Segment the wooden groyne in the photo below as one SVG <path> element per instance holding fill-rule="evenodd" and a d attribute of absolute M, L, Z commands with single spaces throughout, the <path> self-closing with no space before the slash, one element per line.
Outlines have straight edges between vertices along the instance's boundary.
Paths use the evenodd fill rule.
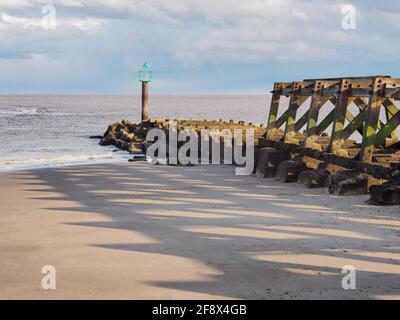
<path fill-rule="evenodd" d="M 394 101 L 400 99 L 400 79 L 395 79 L 388 76 L 372 76 L 368 77 L 334 78 L 326 79 L 311 79 L 295 82 L 286 83 L 279 82 L 274 85 L 266 135 L 260 141 L 259 157 L 264 160 L 258 163 L 257 174 L 262 177 L 267 169 L 263 167 L 265 160 L 270 158 L 269 153 L 281 152 L 276 170 L 281 176 L 290 175 L 292 181 L 299 179 L 309 187 L 318 187 L 328 184 L 331 192 L 338 194 L 358 194 L 367 193 L 370 187 L 373 201 L 385 204 L 400 203 L 400 193 L 397 187 L 400 183 L 400 147 L 399 140 L 400 112 Z M 324 118 L 319 119 L 321 110 L 328 102 L 334 107 Z M 299 117 L 298 112 L 307 101 L 311 102 L 305 113 Z M 357 131 L 362 137 L 362 141 L 358 143 L 350 138 Z M 282 97 L 290 98 L 288 107 L 282 106 Z M 304 165 L 315 170 L 304 173 L 300 170 Z M 356 107 L 357 111 L 351 111 L 350 106 Z M 286 157 L 288 162 L 280 162 Z M 331 131 L 327 133 L 329 126 Z"/>

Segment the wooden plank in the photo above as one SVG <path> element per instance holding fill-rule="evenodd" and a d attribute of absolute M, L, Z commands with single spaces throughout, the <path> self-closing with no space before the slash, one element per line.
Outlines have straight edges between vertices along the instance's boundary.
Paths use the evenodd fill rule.
<path fill-rule="evenodd" d="M 274 91 L 271 102 L 269 115 L 268 118 L 267 132 L 278 127 L 276 123 L 278 115 L 278 111 L 280 106 L 280 99 L 281 95 L 278 91 L 282 89 L 283 84 L 278 82 L 274 84 Z"/>
<path fill-rule="evenodd" d="M 379 132 L 376 136 L 375 142 L 374 145 L 377 146 L 384 145 L 385 141 L 385 139 L 389 137 L 393 132 L 397 132 L 397 128 L 399 127 L 400 123 L 400 111 L 398 111 L 395 115 L 391 117 L 391 118 L 387 123 Z"/>
<path fill-rule="evenodd" d="M 350 85 L 349 80 L 343 79 L 341 82 L 341 91 L 335 110 L 335 114 L 334 118 L 330 145 L 328 149 L 334 153 L 340 149 L 340 140 L 341 142 L 344 127 L 349 98 L 349 93 Z"/>
<path fill-rule="evenodd" d="M 367 108 L 368 104 L 365 100 L 366 99 L 358 97 L 352 102 L 360 109 L 358 110 L 363 111 Z"/>
<path fill-rule="evenodd" d="M 359 108 L 360 112 L 359 114 L 355 116 L 348 110 L 346 112 L 346 118 L 349 122 L 349 123 L 344 130 L 342 139 L 346 139 L 350 137 L 356 130 L 362 135 L 363 135 L 363 122 L 365 119 L 365 115 L 362 114 L 365 110 L 367 108 L 367 104 L 364 100 L 363 98 L 357 97 L 350 97 L 349 100 L 348 104 L 349 106 L 352 102 L 353 103 Z"/>
<path fill-rule="evenodd" d="M 392 79 L 391 76 L 379 75 L 376 75 L 372 76 L 362 76 L 352 77 L 348 77 L 342 78 L 344 77 L 338 78 L 331 78 L 313 79 L 306 79 L 303 81 L 342 81 L 343 79 L 354 80 L 365 80 L 363 79 L 371 80 L 377 78 L 387 78 Z"/>
<path fill-rule="evenodd" d="M 391 120 L 389 119 L 396 114 L 399 110 L 395 104 L 388 98 L 384 100 L 383 105 L 386 111 L 387 120 Z"/>
<path fill-rule="evenodd" d="M 310 110 L 309 110 L 296 122 L 295 127 L 295 131 L 298 132 L 302 129 L 304 125 L 306 125 L 308 121 L 309 115 Z"/>
<path fill-rule="evenodd" d="M 289 110 L 286 110 L 278 119 L 276 122 L 275 127 L 277 129 L 278 129 L 283 126 L 282 125 L 286 123 L 289 112 Z M 300 105 L 304 103 L 308 98 L 309 97 L 301 97 L 300 100 Z"/>
<path fill-rule="evenodd" d="M 358 130 L 362 131 L 362 127 L 366 116 L 366 112 L 365 111 L 361 111 L 346 127 L 343 132 L 342 138 L 344 139 L 348 139 L 356 130 Z"/>
<path fill-rule="evenodd" d="M 289 111 L 287 110 L 286 110 L 277 121 L 276 123 L 276 127 L 277 129 L 281 127 L 282 127 L 283 124 L 285 124 Z"/>
<path fill-rule="evenodd" d="M 292 136 L 295 131 L 295 121 L 298 108 L 301 106 L 301 97 L 297 94 L 298 92 L 301 88 L 301 84 L 297 82 L 293 82 L 292 87 L 292 93 L 290 99 L 289 107 L 287 111 L 286 118 L 286 122 L 284 138 L 285 142 L 290 142 Z"/>
<path fill-rule="evenodd" d="M 374 79 L 373 88 L 373 93 L 369 101 L 369 104 L 367 110 L 365 122 L 361 153 L 360 152 L 362 162 L 371 163 L 376 141 L 376 136 L 379 120 L 380 112 L 380 108 L 384 100 L 383 95 L 384 90 L 386 85 L 385 80 L 381 78 Z"/>
<path fill-rule="evenodd" d="M 326 117 L 325 117 L 317 127 L 316 130 L 316 134 L 319 135 L 323 133 L 329 126 L 333 121 L 334 120 L 335 112 L 336 112 L 334 108 Z M 333 97 L 328 100 L 335 106 L 337 102 L 337 98 L 335 97 Z"/>
<path fill-rule="evenodd" d="M 297 111 L 301 106 L 309 97 L 300 97 L 297 93 L 301 90 L 302 86 L 309 85 L 308 83 L 293 82 L 292 87 L 293 92 L 290 98 L 289 108 L 286 113 L 286 122 L 284 138 L 285 142 L 291 143 L 290 142 L 296 133 L 295 128 Z"/>
<path fill-rule="evenodd" d="M 322 92 L 326 84 L 325 82 L 317 81 L 314 86 L 314 94 L 313 94 L 310 108 L 308 116 L 308 120 L 307 127 L 305 135 L 304 145 L 308 148 L 312 147 L 315 141 L 317 136 L 318 136 L 317 131 L 318 118 L 320 109 L 328 102 L 329 98 L 322 97 Z"/>
<path fill-rule="evenodd" d="M 344 168 L 373 176 L 378 179 L 382 179 L 389 180 L 392 174 L 392 169 L 384 167 L 380 165 L 369 163 L 365 163 L 351 159 L 345 158 L 328 153 L 324 152 L 320 152 L 313 150 L 308 149 L 301 146 L 291 144 L 287 144 L 280 142 L 261 139 L 259 141 L 259 147 L 270 147 L 279 150 L 292 153 L 310 157 L 321 161 L 334 164 Z"/>
<path fill-rule="evenodd" d="M 354 97 L 367 97 L 371 96 L 373 92 L 372 88 L 361 88 L 363 87 L 357 88 L 357 87 L 350 90 L 349 96 Z M 387 98 L 400 98 L 400 88 L 387 88 L 384 92 L 383 96 Z M 340 86 L 324 89 L 321 96 L 328 96 L 326 97 L 335 96 L 339 96 L 340 92 Z M 302 88 L 298 93 L 299 96 L 312 96 L 314 92 L 312 88 Z M 280 91 L 281 95 L 290 96 L 293 92 L 292 88 L 287 88 Z"/>
<path fill-rule="evenodd" d="M 395 104 L 390 100 L 392 99 L 387 98 L 383 103 L 384 108 L 385 106 L 385 111 L 387 122 L 388 123 L 394 116 L 399 110 Z M 399 130 L 398 128 L 399 124 L 396 125 L 395 123 L 391 125 L 395 127 L 390 129 L 392 129 L 392 131 L 390 134 L 390 141 L 389 145 L 388 143 L 385 144 L 386 146 L 394 144 L 398 142 L 399 140 Z"/>

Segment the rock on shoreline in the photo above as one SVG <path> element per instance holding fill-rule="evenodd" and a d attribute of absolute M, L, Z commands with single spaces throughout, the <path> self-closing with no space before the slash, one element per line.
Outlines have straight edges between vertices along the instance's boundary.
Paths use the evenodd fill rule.
<path fill-rule="evenodd" d="M 117 122 L 110 125 L 100 141 L 100 145 L 105 146 L 112 145 L 129 152 L 132 154 L 144 154 L 150 142 L 146 141 L 146 136 L 149 130 L 156 128 L 163 130 L 168 131 L 172 123 L 175 123 L 178 132 L 189 128 L 199 134 L 203 129 L 216 130 L 230 129 L 228 130 L 240 129 L 244 130 L 249 129 L 253 129 L 255 134 L 255 142 L 265 134 L 266 129 L 264 125 L 258 126 L 251 123 L 246 123 L 242 121 L 237 122 L 230 120 L 229 122 L 220 120 L 219 121 L 205 120 L 187 120 L 153 119 L 149 119 L 138 124 L 130 121 L 124 120 L 121 122 Z"/>
<path fill-rule="evenodd" d="M 124 120 L 121 123 L 117 122 L 110 125 L 100 141 L 100 145 L 105 146 L 112 145 L 120 149 L 125 150 L 133 154 L 143 154 L 145 150 L 144 147 L 145 139 L 150 123 L 146 125 L 142 124 L 137 124 Z"/>

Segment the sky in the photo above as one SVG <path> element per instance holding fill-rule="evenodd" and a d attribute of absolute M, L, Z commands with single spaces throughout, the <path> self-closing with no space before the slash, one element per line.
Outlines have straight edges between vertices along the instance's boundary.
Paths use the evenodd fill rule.
<path fill-rule="evenodd" d="M 138 71 L 145 61 L 150 62 L 154 75 L 150 90 L 157 93 L 264 93 L 271 90 L 275 81 L 297 81 L 309 78 L 327 78 L 344 76 L 385 75 L 400 77 L 400 2 L 391 0 L 378 1 L 366 0 L 340 1 L 322 0 L 71 0 L 0 0 L 0 93 L 140 93 Z"/>

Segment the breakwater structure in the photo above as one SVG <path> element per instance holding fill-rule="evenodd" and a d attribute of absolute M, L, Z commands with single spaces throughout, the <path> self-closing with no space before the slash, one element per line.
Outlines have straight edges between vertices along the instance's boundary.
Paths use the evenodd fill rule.
<path fill-rule="evenodd" d="M 400 99 L 400 80 L 389 76 L 310 79 L 294 82 L 278 82 L 274 85 L 267 123 L 263 125 L 256 125 L 240 121 L 206 120 L 178 120 L 145 118 L 138 124 L 127 121 L 111 124 L 99 143 L 103 145 L 112 145 L 135 154 L 145 154 L 147 149 L 152 142 L 146 140 L 147 133 L 152 127 L 168 131 L 172 122 L 178 130 L 191 130 L 199 134 L 202 129 L 217 130 L 254 129 L 255 144 L 254 159 L 255 164 L 254 173 L 258 178 L 273 178 L 287 183 L 298 182 L 309 188 L 319 188 L 328 187 L 330 193 L 340 195 L 371 194 L 370 202 L 383 205 L 400 205 L 400 144 L 399 139 L 400 111 L 395 102 Z M 361 137 L 360 141 L 351 138 L 357 134 Z M 284 97 L 289 100 L 288 104 L 283 103 Z M 328 112 L 321 112 L 324 107 Z"/>

